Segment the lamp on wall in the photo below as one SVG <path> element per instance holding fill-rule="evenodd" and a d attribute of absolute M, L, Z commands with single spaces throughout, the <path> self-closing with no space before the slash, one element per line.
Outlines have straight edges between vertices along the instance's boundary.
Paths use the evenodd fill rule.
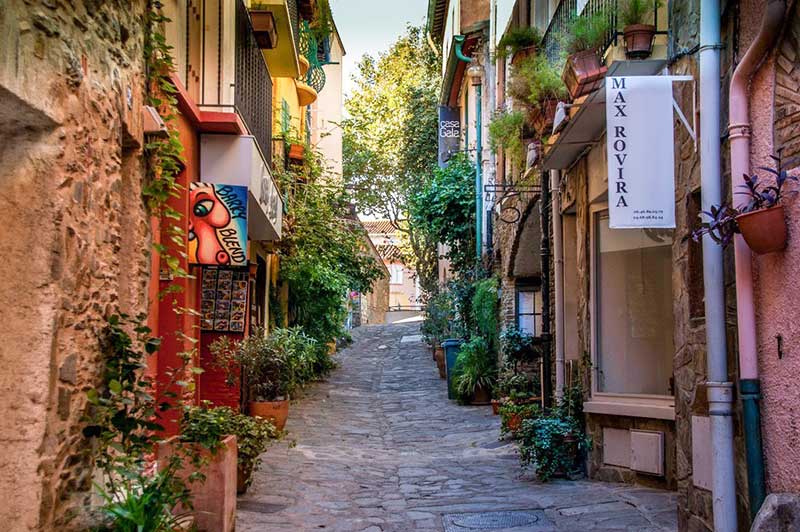
<path fill-rule="evenodd" d="M 485 72 L 484 68 L 478 61 L 474 60 L 469 64 L 465 74 L 470 78 L 472 86 L 480 86 Z"/>

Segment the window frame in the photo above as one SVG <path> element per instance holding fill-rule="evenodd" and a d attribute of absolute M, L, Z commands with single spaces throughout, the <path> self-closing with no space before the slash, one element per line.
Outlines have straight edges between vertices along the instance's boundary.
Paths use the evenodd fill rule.
<path fill-rule="evenodd" d="M 601 368 L 598 363 L 599 320 L 598 275 L 599 250 L 598 245 L 598 223 L 601 214 L 608 213 L 609 207 L 607 202 L 599 202 L 590 206 L 589 210 L 590 240 L 590 306 L 590 353 L 592 364 L 592 372 L 590 396 L 585 405 L 586 412 L 593 413 L 665 419 L 674 420 L 675 395 L 643 394 L 612 392 L 602 392 L 598 390 L 598 386 Z"/>
<path fill-rule="evenodd" d="M 542 336 L 536 334 L 537 327 L 537 323 L 540 323 L 540 329 L 542 324 L 543 307 L 544 303 L 541 295 L 542 291 L 541 280 L 536 281 L 532 280 L 531 281 L 517 284 L 514 286 L 515 293 L 514 307 L 515 325 L 518 330 L 521 330 L 519 320 L 520 316 L 533 316 L 533 330 L 532 335 L 537 338 Z M 538 313 L 536 311 L 536 300 L 535 295 L 533 301 L 533 313 L 520 313 L 520 294 L 524 292 L 539 292 L 542 303 Z"/>
<path fill-rule="evenodd" d="M 389 284 L 395 286 L 402 286 L 404 283 L 404 269 L 403 265 L 397 264 L 390 264 L 389 267 L 390 276 L 390 280 Z M 397 272 L 399 277 L 399 282 L 394 282 L 395 276 L 395 272 Z"/>

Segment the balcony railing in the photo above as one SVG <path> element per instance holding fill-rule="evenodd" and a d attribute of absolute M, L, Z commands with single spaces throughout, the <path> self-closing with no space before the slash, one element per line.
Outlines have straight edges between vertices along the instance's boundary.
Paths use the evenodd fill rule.
<path fill-rule="evenodd" d="M 302 53 L 309 62 L 310 67 L 305 77 L 304 81 L 318 93 L 324 88 L 326 81 L 326 76 L 319 57 L 320 46 L 318 41 L 309 28 L 308 22 L 302 21 L 300 28 L 300 43 L 299 52 Z"/>
<path fill-rule="evenodd" d="M 578 17 L 577 10 L 577 0 L 561 0 L 558 5 L 543 38 L 544 48 L 550 62 L 559 62 L 562 54 L 562 43 L 568 32 L 572 21 Z M 607 13 L 609 21 L 609 27 L 603 47 L 598 52 L 602 53 L 611 45 L 616 43 L 617 39 L 621 34 L 617 25 L 618 0 L 589 0 L 580 16 L 589 16 L 595 13 L 603 11 Z M 658 0 L 653 1 L 654 24 L 658 30 Z"/>
<path fill-rule="evenodd" d="M 242 0 L 236 0 L 235 66 L 234 104 L 249 131 L 255 138 L 264 158 L 271 164 L 272 156 L 272 80 L 264 57 L 256 42 L 249 14 L 247 8 Z"/>

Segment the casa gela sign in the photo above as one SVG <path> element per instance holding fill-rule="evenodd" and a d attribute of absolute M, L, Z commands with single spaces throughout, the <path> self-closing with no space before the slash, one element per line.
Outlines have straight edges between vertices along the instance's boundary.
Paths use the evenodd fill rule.
<path fill-rule="evenodd" d="M 675 228 L 674 144 L 672 80 L 669 76 L 629 76 L 625 77 L 606 77 L 606 105 L 609 220 L 611 228 Z"/>

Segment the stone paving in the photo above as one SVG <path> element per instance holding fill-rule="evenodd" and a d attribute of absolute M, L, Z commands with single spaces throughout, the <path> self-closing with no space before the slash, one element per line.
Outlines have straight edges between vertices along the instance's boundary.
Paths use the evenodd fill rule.
<path fill-rule="evenodd" d="M 445 387 L 425 346 L 419 340 L 416 324 L 360 327 L 354 331 L 354 345 L 337 355 L 340 365 L 327 382 L 313 386 L 301 400 L 291 405 L 288 429 L 297 446 L 278 445 L 268 451 L 249 491 L 238 502 L 237 531 L 310 531 L 385 532 L 490 530 L 495 532 L 574 531 L 587 532 L 621 530 L 648 532 L 677 530 L 675 494 L 633 486 L 586 481 L 555 481 L 542 485 L 520 471 L 514 444 L 498 440 L 500 418 L 492 415 L 490 407 L 463 407 L 447 400 Z"/>

